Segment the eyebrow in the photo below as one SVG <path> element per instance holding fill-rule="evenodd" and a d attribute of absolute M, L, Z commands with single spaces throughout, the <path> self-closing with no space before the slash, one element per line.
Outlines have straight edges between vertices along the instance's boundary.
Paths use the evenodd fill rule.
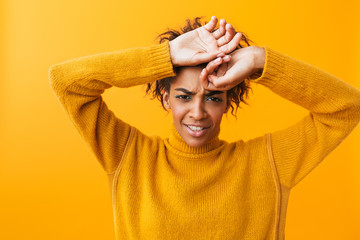
<path fill-rule="evenodd" d="M 183 92 L 189 95 L 195 95 L 195 93 L 188 90 L 184 88 L 176 88 L 175 90 Z M 222 91 L 209 91 L 209 92 L 204 95 L 206 96 L 210 96 L 225 93 Z"/>
<path fill-rule="evenodd" d="M 211 91 L 207 93 L 206 92 L 205 96 L 210 96 L 225 93 L 222 91 Z"/>
<path fill-rule="evenodd" d="M 176 88 L 175 90 L 183 92 L 189 95 L 193 95 L 196 94 L 186 89 L 182 88 Z"/>

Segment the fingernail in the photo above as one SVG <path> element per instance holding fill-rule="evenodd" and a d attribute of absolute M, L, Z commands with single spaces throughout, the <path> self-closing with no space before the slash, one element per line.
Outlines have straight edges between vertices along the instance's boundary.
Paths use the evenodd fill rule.
<path fill-rule="evenodd" d="M 227 55 L 222 58 L 225 60 L 229 60 L 231 58 L 229 57 L 231 56 Z"/>
<path fill-rule="evenodd" d="M 218 58 L 214 61 L 218 63 L 219 61 L 220 63 L 221 58 Z"/>
<path fill-rule="evenodd" d="M 225 54 L 222 52 L 221 52 L 216 56 L 219 57 L 223 57 Z"/>

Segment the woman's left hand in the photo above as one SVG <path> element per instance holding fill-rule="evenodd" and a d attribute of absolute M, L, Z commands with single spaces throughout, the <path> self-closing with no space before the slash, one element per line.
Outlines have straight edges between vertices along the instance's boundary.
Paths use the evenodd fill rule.
<path fill-rule="evenodd" d="M 265 60 L 265 49 L 260 47 L 254 46 L 249 47 L 241 48 L 228 55 L 224 57 L 220 57 L 208 63 L 208 64 L 203 70 L 200 75 L 200 79 L 204 88 L 208 90 L 228 90 L 239 84 L 252 74 L 264 68 Z"/>

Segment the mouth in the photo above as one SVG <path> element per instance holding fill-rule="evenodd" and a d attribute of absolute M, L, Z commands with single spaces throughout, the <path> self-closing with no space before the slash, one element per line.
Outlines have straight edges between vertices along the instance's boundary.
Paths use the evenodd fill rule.
<path fill-rule="evenodd" d="M 201 126 L 191 125 L 184 124 L 187 130 L 191 136 L 195 137 L 199 137 L 203 136 L 207 132 L 210 127 Z"/>

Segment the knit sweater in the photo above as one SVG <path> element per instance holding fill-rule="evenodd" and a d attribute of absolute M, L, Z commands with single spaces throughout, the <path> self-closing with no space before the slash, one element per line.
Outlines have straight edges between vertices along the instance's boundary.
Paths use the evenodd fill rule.
<path fill-rule="evenodd" d="M 170 136 L 165 139 L 155 136 L 147 136 L 137 129 L 117 118 L 103 100 L 101 94 L 107 89 L 113 86 L 124 88 L 143 84 L 174 75 L 167 42 L 153 46 L 109 52 L 74 59 L 52 66 L 49 71 L 50 83 L 59 100 L 78 131 L 89 146 L 108 175 L 111 186 L 116 239 L 262 239 L 284 239 L 286 211 L 290 190 L 322 161 L 335 147 L 339 145 L 358 123 L 360 119 L 360 92 L 352 86 L 321 70 L 264 46 L 266 53 L 265 65 L 262 73 L 251 81 L 261 84 L 281 96 L 309 110 L 309 114 L 297 123 L 283 130 L 271 133 L 246 141 L 240 140 L 230 143 L 215 137 L 202 147 L 197 148 L 191 147 L 184 142 L 173 126 Z"/>

